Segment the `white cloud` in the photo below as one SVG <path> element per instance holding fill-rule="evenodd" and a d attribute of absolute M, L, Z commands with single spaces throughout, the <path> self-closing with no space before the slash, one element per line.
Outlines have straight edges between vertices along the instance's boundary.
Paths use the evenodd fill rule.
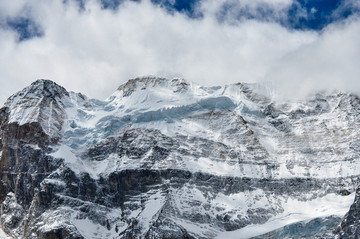
<path fill-rule="evenodd" d="M 10 16 L 8 17 L 16 16 L 23 13 L 26 8 L 26 0 L 14 0 L 12 1 L 0 1 L 0 16 Z"/>
<path fill-rule="evenodd" d="M 315 91 L 333 89 L 339 89 L 345 91 L 350 91 L 360 95 L 360 48 L 359 44 L 360 40 L 360 19 L 350 19 L 344 23 L 332 25 L 325 29 L 323 33 L 313 42 L 287 55 L 276 64 L 266 76 L 268 81 L 277 82 L 277 86 L 282 95 L 286 97 L 303 97 L 307 94 L 312 93 Z"/>
<path fill-rule="evenodd" d="M 241 8 L 255 9 L 260 6 L 264 6 L 270 7 L 275 10 L 280 11 L 290 6 L 294 1 L 295 0 L 204 0 L 205 3 L 201 5 L 203 11 L 209 10 L 207 12 L 215 13 L 220 8 L 225 4 L 228 4 L 232 6 L 236 6 L 238 11 Z"/>
<path fill-rule="evenodd" d="M 51 79 L 64 86 L 69 90 L 80 91 L 91 97 L 106 98 L 116 89 L 118 85 L 133 77 L 144 75 L 180 76 L 205 85 L 216 85 L 242 81 L 249 82 L 275 80 L 288 92 L 303 82 L 311 86 L 327 85 L 328 76 L 336 77 L 339 86 L 355 83 L 344 78 L 353 79 L 359 76 L 358 71 L 352 69 L 359 64 L 359 24 L 357 20 L 341 26 L 334 26 L 327 29 L 321 34 L 308 31 L 293 31 L 286 29 L 275 23 L 262 23 L 252 20 L 248 20 L 232 25 L 218 23 L 214 14 L 216 6 L 212 0 L 204 2 L 202 8 L 207 10 L 203 19 L 191 19 L 180 13 L 170 14 L 146 1 L 140 3 L 126 2 L 115 11 L 101 9 L 96 0 L 88 0 L 85 10 L 79 11 L 76 4 L 70 2 L 64 5 L 62 0 L 34 1 L 17 1 L 19 5 L 1 3 L 2 14 L 10 9 L 9 13 L 14 14 L 24 8 L 19 6 L 24 3 L 35 19 L 44 29 L 44 36 L 16 44 L 16 34 L 0 28 L 0 82 L 2 86 L 0 90 L 0 102 L 4 101 L 8 96 L 39 78 Z M 287 4 L 288 0 L 278 0 L 280 7 Z M 271 2 L 266 0 L 256 2 Z"/>

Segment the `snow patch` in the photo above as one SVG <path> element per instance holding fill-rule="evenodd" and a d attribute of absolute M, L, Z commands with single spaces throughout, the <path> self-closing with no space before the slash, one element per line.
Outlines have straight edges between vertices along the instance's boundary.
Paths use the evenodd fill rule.
<path fill-rule="evenodd" d="M 348 211 L 355 197 L 355 192 L 347 196 L 343 196 L 335 194 L 331 194 L 308 201 L 302 201 L 292 198 L 290 198 L 282 203 L 282 205 L 284 212 L 273 217 L 263 224 L 256 224 L 250 225 L 238 230 L 219 233 L 216 238 L 221 239 L 221 238 L 234 239 L 245 239 L 265 234 L 266 233 L 283 227 L 292 223 L 331 216 L 343 217 Z"/>
<path fill-rule="evenodd" d="M 3 229 L 0 228 L 0 239 L 11 239 L 11 237 L 6 234 L 3 230 Z"/>
<path fill-rule="evenodd" d="M 137 218 L 142 225 L 141 233 L 144 237 L 146 235 L 145 234 L 149 229 L 152 224 L 153 223 L 157 220 L 157 216 L 160 212 L 166 201 L 166 196 L 163 195 L 161 191 L 156 191 L 158 192 L 152 192 L 155 193 L 151 195 L 148 200 L 144 203 L 143 208 L 139 215 L 138 214 Z"/>
<path fill-rule="evenodd" d="M 73 215 L 71 219 L 71 222 L 81 234 L 84 238 L 88 239 L 109 238 L 117 238 L 118 234 L 114 229 L 112 230 L 100 225 L 99 223 L 95 223 L 91 220 L 87 218 L 83 219 L 79 219 Z"/>

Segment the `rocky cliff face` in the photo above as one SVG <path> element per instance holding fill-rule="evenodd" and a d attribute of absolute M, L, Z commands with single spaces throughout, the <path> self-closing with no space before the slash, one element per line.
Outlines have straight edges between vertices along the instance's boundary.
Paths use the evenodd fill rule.
<path fill-rule="evenodd" d="M 355 238 L 358 234 L 359 175 L 360 169 L 359 117 L 360 99 L 355 95 L 338 92 L 317 94 L 307 101 L 280 105 L 270 100 L 257 85 L 237 84 L 219 87 L 203 87 L 178 79 L 171 80 L 147 77 L 130 80 L 104 101 L 90 99 L 81 94 L 70 92 L 48 80 L 39 80 L 9 98 L 0 112 L 0 199 L 1 205 L 0 226 L 5 233 L 14 238 L 254 238 L 335 238 Z"/>

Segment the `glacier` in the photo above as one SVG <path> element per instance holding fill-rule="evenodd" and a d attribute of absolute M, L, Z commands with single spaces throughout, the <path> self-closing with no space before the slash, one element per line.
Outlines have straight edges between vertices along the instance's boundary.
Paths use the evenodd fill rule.
<path fill-rule="evenodd" d="M 16 238 L 300 238 L 355 238 L 358 234 L 356 217 L 360 164 L 359 122 L 360 100 L 355 94 L 337 91 L 317 93 L 300 102 L 278 102 L 263 92 L 260 85 L 241 83 L 223 86 L 206 87 L 180 79 L 168 79 L 156 77 L 143 77 L 129 80 L 105 100 L 92 99 L 80 93 L 70 92 L 50 80 L 39 80 L 9 98 L 0 112 L 0 201 L 1 205 L 0 234 Z"/>

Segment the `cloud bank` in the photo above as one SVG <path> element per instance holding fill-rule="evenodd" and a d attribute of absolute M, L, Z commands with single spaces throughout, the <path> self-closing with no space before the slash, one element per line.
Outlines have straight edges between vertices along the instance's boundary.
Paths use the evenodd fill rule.
<path fill-rule="evenodd" d="M 239 18 L 238 13 L 244 10 L 256 13 L 260 6 L 271 10 L 271 15 L 280 17 L 291 4 L 291 0 L 223 1 L 208 0 L 200 2 L 196 7 L 202 14 L 202 18 L 193 18 L 176 11 L 170 13 L 162 7 L 145 0 L 140 2 L 126 1 L 114 9 L 106 9 L 96 0 L 84 1 L 82 9 L 76 1 L 51 0 L 47 1 L 31 0 L 0 1 L 0 104 L 4 102 L 9 95 L 21 89 L 36 79 L 43 78 L 54 80 L 69 90 L 82 92 L 91 97 L 103 99 L 110 95 L 118 86 L 131 78 L 146 75 L 153 75 L 169 77 L 181 77 L 205 85 L 220 85 L 238 82 L 272 82 L 276 87 L 278 92 L 286 97 L 301 96 L 315 90 L 334 88 L 360 93 L 360 20 L 355 15 L 342 21 L 330 24 L 320 31 L 290 29 L 275 21 L 259 20 L 255 18 Z M 6 25 L 9 19 L 30 19 L 31 25 L 25 32 L 36 36 L 20 42 L 19 31 Z M 225 4 L 235 5 L 218 21 Z"/>

